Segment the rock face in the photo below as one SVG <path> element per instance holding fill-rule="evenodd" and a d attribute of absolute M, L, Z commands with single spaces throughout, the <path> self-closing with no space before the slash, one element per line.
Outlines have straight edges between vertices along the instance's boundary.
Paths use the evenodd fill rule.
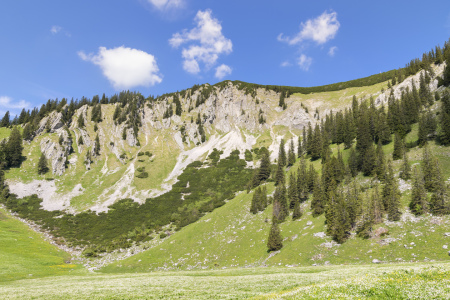
<path fill-rule="evenodd" d="M 45 156 L 50 163 L 51 161 L 52 173 L 55 175 L 61 175 L 64 173 L 65 169 L 68 151 L 68 147 L 63 144 L 62 146 L 57 142 L 52 141 L 50 138 L 42 138 L 40 145 L 41 151 Z"/>
<path fill-rule="evenodd" d="M 62 128 L 64 124 L 63 125 L 62 118 L 62 114 L 58 112 L 54 111 L 48 116 L 42 119 L 39 124 L 39 128 L 35 131 L 36 136 L 37 136 L 43 133 L 48 129 L 50 130 L 48 131 L 53 133 Z"/>

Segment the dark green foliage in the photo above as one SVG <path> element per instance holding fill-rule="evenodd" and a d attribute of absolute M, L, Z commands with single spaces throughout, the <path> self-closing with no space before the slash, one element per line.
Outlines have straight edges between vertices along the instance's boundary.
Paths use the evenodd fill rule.
<path fill-rule="evenodd" d="M 101 155 L 100 154 L 100 142 L 98 134 L 97 134 L 95 139 L 94 146 L 94 154 L 97 156 Z"/>
<path fill-rule="evenodd" d="M 250 150 L 246 149 L 244 156 L 245 154 L 245 160 L 248 161 L 253 161 L 253 156 Z"/>
<path fill-rule="evenodd" d="M 182 112 L 182 108 L 180 100 L 178 94 L 175 94 L 173 98 L 173 102 L 175 103 L 175 114 L 179 116 L 181 116 Z"/>
<path fill-rule="evenodd" d="M 274 222 L 283 222 L 288 215 L 289 213 L 289 207 L 287 201 L 286 188 L 284 182 L 277 185 L 277 186 L 274 193 L 273 200 L 273 218 Z"/>
<path fill-rule="evenodd" d="M 3 117 L 0 122 L 0 127 L 9 127 L 10 125 L 10 114 L 8 110 Z"/>
<path fill-rule="evenodd" d="M 83 145 L 84 143 L 83 144 L 83 139 L 81 135 L 80 135 L 77 142 L 78 142 L 78 145 Z"/>
<path fill-rule="evenodd" d="M 280 250 L 283 246 L 282 242 L 282 238 L 279 227 L 277 222 L 273 222 L 270 231 L 267 244 L 268 250 L 268 252 Z"/>
<path fill-rule="evenodd" d="M 429 211 L 428 207 L 427 194 L 425 188 L 424 180 L 422 172 L 418 168 L 414 168 L 414 175 L 412 188 L 411 193 L 411 200 L 409 206 L 412 213 L 416 215 L 421 215 Z"/>
<path fill-rule="evenodd" d="M 172 222 L 179 228 L 196 221 L 205 213 L 225 204 L 224 200 L 233 198 L 236 192 L 245 188 L 245 182 L 249 181 L 252 171 L 245 168 L 246 164 L 244 160 L 239 159 L 239 151 L 233 151 L 229 157 L 218 162 L 217 166 L 208 168 L 199 168 L 203 165 L 199 162 L 189 165 L 178 178 L 178 182 L 173 185 L 172 190 L 155 198 L 149 198 L 142 206 L 130 199 L 121 200 L 112 205 L 107 213 L 96 214 L 95 212 L 88 211 L 74 215 L 59 211 L 46 211 L 41 208 L 41 200 L 35 196 L 27 197 L 19 201 L 13 196 L 1 200 L 11 211 L 16 212 L 19 216 L 42 224 L 43 228 L 51 230 L 57 236 L 61 236 L 72 246 L 81 245 L 91 245 L 108 251 L 131 246 L 132 242 L 142 240 L 153 230 Z M 174 213 L 178 214 L 177 219 L 171 219 Z M 184 193 L 184 200 L 180 199 Z M 63 216 L 58 219 L 54 216 Z"/>
<path fill-rule="evenodd" d="M 313 197 L 311 203 L 311 207 L 312 213 L 314 217 L 318 216 L 324 213 L 325 203 L 325 196 L 320 180 L 316 180 L 314 187 L 313 193 Z"/>
<path fill-rule="evenodd" d="M 338 189 L 339 190 L 330 189 L 328 196 L 328 204 L 326 216 L 327 227 L 327 231 L 330 236 L 337 242 L 341 244 L 347 239 L 350 234 L 351 227 L 349 215 L 348 210 L 342 190 Z"/>
<path fill-rule="evenodd" d="M 23 131 L 23 139 L 27 141 L 31 141 L 33 137 L 33 131 L 32 126 L 29 122 L 29 124 L 26 124 Z"/>
<path fill-rule="evenodd" d="M 291 173 L 289 178 L 288 193 L 288 198 L 289 208 L 292 209 L 293 209 L 296 203 L 299 202 L 300 202 L 299 199 L 298 195 L 297 182 L 294 173 Z"/>
<path fill-rule="evenodd" d="M 215 147 L 212 152 L 209 154 L 208 159 L 210 159 L 211 163 L 212 166 L 217 165 L 217 164 L 220 159 L 220 155 L 223 154 L 223 151 L 218 151 Z"/>
<path fill-rule="evenodd" d="M 449 56 L 445 58 L 446 66 L 444 70 L 443 76 L 442 85 L 446 86 L 450 86 L 450 56 Z"/>
<path fill-rule="evenodd" d="M 77 120 L 77 124 L 78 128 L 82 128 L 85 127 L 85 123 L 83 114 L 81 113 L 80 113 Z"/>
<path fill-rule="evenodd" d="M 427 145 L 423 149 L 423 155 L 422 157 L 421 166 L 425 183 L 425 189 L 430 192 L 432 192 L 436 190 L 438 186 L 438 173 L 440 172 L 439 167 L 437 160 L 433 155 Z"/>
<path fill-rule="evenodd" d="M 22 157 L 23 145 L 22 137 L 18 128 L 14 127 L 11 132 L 7 142 L 6 143 L 3 150 L 4 154 L 4 160 L 6 167 L 19 167 L 22 161 Z"/>
<path fill-rule="evenodd" d="M 250 208 L 250 212 L 254 214 L 258 213 L 260 211 L 264 211 L 268 204 L 267 201 L 267 191 L 265 187 L 261 188 L 262 187 L 258 187 L 254 192 L 252 199 Z"/>
<path fill-rule="evenodd" d="M 348 161 L 348 166 L 353 177 L 357 175 L 358 171 L 358 159 L 357 154 L 354 148 L 351 148 L 350 151 Z"/>
<path fill-rule="evenodd" d="M 387 166 L 387 170 L 385 182 L 383 189 L 383 202 L 385 210 L 388 214 L 388 221 L 398 221 L 401 215 L 400 208 L 401 205 L 400 202 L 401 193 L 400 193 L 397 181 L 395 178 L 393 173 L 391 161 L 389 161 Z"/>
<path fill-rule="evenodd" d="M 408 157 L 405 149 L 403 152 L 403 157 L 402 164 L 400 168 L 400 170 L 399 177 L 404 180 L 409 180 L 411 177 L 411 167 L 409 164 Z"/>
<path fill-rule="evenodd" d="M 394 140 L 394 146 L 393 155 L 393 160 L 397 160 L 402 158 L 403 151 L 403 141 L 398 133 L 395 133 Z"/>
<path fill-rule="evenodd" d="M 287 159 L 285 149 L 285 143 L 284 139 L 281 139 L 279 148 L 278 159 L 278 164 L 279 164 L 284 167 L 285 165 L 286 167 Z"/>
<path fill-rule="evenodd" d="M 296 157 L 295 153 L 294 142 L 292 138 L 290 144 L 290 145 L 288 153 L 287 164 L 288 167 L 293 165 L 295 163 Z"/>
<path fill-rule="evenodd" d="M 424 146 L 427 142 L 430 139 L 435 137 L 435 134 L 437 127 L 436 117 L 434 115 L 431 111 L 427 111 L 422 114 L 419 119 L 418 141 L 419 146 Z"/>
<path fill-rule="evenodd" d="M 450 201 L 448 192 L 448 188 L 446 184 L 445 180 L 442 175 L 442 173 L 439 167 L 439 163 L 436 158 L 434 161 L 435 167 L 434 184 L 433 192 L 431 196 L 429 207 L 430 207 L 430 212 L 436 215 L 444 215 L 450 213 Z"/>
<path fill-rule="evenodd" d="M 41 175 L 47 173 L 49 170 L 47 160 L 44 154 L 42 153 L 38 162 L 37 171 L 38 174 Z"/>
<path fill-rule="evenodd" d="M 447 91 L 443 94 L 439 122 L 439 126 L 440 130 L 439 135 L 439 142 L 445 145 L 449 145 L 450 143 L 450 95 Z M 450 66 L 446 68 L 450 70 Z"/>
<path fill-rule="evenodd" d="M 379 140 L 378 143 L 376 150 L 376 158 L 375 169 L 375 173 L 380 181 L 384 182 L 384 181 L 386 174 L 386 165 L 384 152 L 381 145 L 381 140 Z"/>
<path fill-rule="evenodd" d="M 102 115 L 101 104 L 98 104 L 94 106 L 91 113 L 91 121 L 97 123 L 102 121 Z"/>

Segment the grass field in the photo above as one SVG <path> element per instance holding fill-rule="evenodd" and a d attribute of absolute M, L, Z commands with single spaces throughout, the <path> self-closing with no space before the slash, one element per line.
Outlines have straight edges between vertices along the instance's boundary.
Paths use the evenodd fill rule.
<path fill-rule="evenodd" d="M 80 266 L 70 262 L 70 255 L 45 241 L 41 235 L 32 230 L 26 225 L 20 221 L 13 218 L 4 210 L 0 207 L 0 282 L 22 279 L 23 278 L 36 278 L 44 276 L 65 275 L 71 272 L 79 272 Z"/>
<path fill-rule="evenodd" d="M 448 299 L 450 295 L 450 264 L 438 263 L 423 263 L 419 264 L 397 264 L 350 266 L 303 267 L 295 268 L 256 268 L 204 271 L 159 272 L 132 274 L 98 274 L 62 276 L 20 280 L 12 282 L 0 282 L 0 298 L 5 299 L 245 299 L 249 298 L 256 299 L 432 299 Z"/>

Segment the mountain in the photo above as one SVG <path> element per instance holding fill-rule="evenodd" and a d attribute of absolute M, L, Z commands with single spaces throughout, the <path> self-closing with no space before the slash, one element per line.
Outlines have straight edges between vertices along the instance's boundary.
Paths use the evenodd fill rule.
<path fill-rule="evenodd" d="M 237 81 L 225 81 L 214 85 L 202 84 L 180 92 L 145 98 L 140 93 L 124 92 L 109 98 L 96 96 L 79 100 L 50 100 L 39 109 L 27 112 L 0 128 L 1 153 L 7 186 L 2 188 L 1 201 L 10 211 L 35 224 L 51 235 L 55 243 L 71 249 L 76 257 L 91 268 L 111 272 L 286 265 L 361 263 L 376 261 L 445 260 L 448 256 L 441 238 L 446 235 L 448 198 L 443 186 L 450 174 L 443 122 L 448 95 L 443 82 L 447 68 L 445 63 L 421 61 L 412 63 L 405 68 L 347 82 L 312 88 L 265 86 Z M 407 161 L 406 166 L 418 164 L 423 158 L 422 144 L 440 161 L 441 171 L 430 184 L 425 176 L 426 195 L 417 206 L 410 206 L 415 180 L 412 176 L 406 177 L 405 165 L 395 154 Z M 267 252 L 268 234 L 272 225 L 279 226 L 283 248 L 274 252 Z M 13 137 L 18 127 L 24 139 L 19 163 L 13 161 Z M 260 179 L 260 164 L 267 153 L 270 160 L 270 176 Z M 250 213 L 261 187 L 269 202 Z M 294 158 L 281 166 L 281 153 L 293 154 Z M 295 205 L 302 217 L 291 221 Z"/>

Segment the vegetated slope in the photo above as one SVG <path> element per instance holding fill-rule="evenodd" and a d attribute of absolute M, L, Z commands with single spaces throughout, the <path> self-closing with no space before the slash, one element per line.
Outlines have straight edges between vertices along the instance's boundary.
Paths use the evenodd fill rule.
<path fill-rule="evenodd" d="M 370 263 L 375 259 L 385 262 L 438 261 L 449 261 L 450 236 L 445 235 L 449 232 L 450 217 L 446 216 L 437 217 L 429 215 L 418 218 L 407 212 L 410 199 L 410 191 L 406 189 L 402 195 L 402 210 L 404 214 L 399 222 L 384 222 L 374 227 L 374 232 L 378 228 L 388 229 L 386 234 L 369 239 L 362 239 L 354 235 L 343 244 L 337 244 L 326 233 L 325 216 L 313 217 L 310 210 L 311 200 L 306 201 L 302 206 L 304 214 L 298 221 L 292 221 L 290 216 L 280 225 L 283 242 L 283 248 L 278 252 L 267 253 L 267 240 L 272 220 L 272 204 L 263 212 L 253 215 L 249 210 L 254 191 L 248 194 L 245 191 L 229 202 L 164 240 L 164 242 L 153 248 L 122 261 L 117 261 L 101 270 L 103 272 L 146 272 L 150 270 L 168 270 L 211 269 L 237 267 L 278 266 L 296 266 L 334 264 L 357 264 Z M 447 167 L 450 163 L 450 158 L 447 147 L 432 145 L 432 149 L 437 155 L 441 164 Z M 422 157 L 422 149 L 417 147 L 410 150 L 408 154 L 413 165 Z M 367 193 L 371 193 L 371 180 L 360 175 L 359 180 L 362 186 L 369 186 Z M 417 140 L 417 126 L 406 137 L 406 141 Z M 383 147 L 386 156 L 392 156 L 392 143 Z M 274 191 L 273 182 L 266 185 L 269 194 Z M 450 168 L 445 168 L 445 178 L 450 177 Z M 297 171 L 299 160 L 292 168 L 288 172 Z M 347 160 L 349 150 L 343 150 L 343 158 Z M 411 179 L 404 184 L 405 188 L 411 188 Z M 394 166 L 396 173 L 400 167 L 399 161 Z M 333 152 L 337 153 L 337 148 L 333 146 Z"/>
<path fill-rule="evenodd" d="M 46 241 L 41 234 L 37 233 L 20 221 L 12 217 L 2 208 L 0 208 L 0 282 L 28 278 L 36 278 L 44 276 L 65 275 L 72 271 L 78 270 L 82 266 L 71 263 L 69 254 Z"/>

